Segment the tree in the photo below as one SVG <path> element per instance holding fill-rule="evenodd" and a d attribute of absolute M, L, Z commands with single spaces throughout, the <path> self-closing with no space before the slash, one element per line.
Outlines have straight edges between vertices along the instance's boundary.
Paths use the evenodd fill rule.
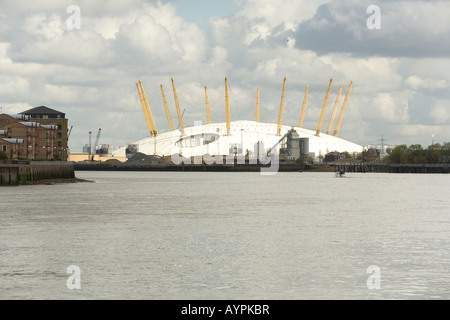
<path fill-rule="evenodd" d="M 450 142 L 449 142 L 442 144 L 442 161 L 445 163 L 450 163 Z"/>
<path fill-rule="evenodd" d="M 343 155 L 344 155 L 346 159 L 352 159 L 352 156 L 349 152 L 345 151 L 340 154 Z"/>
<path fill-rule="evenodd" d="M 426 158 L 428 163 L 436 163 L 443 162 L 442 159 L 443 148 L 439 143 L 428 146 L 428 147 L 426 151 Z"/>
<path fill-rule="evenodd" d="M 421 163 L 426 163 L 427 161 L 426 155 L 424 150 L 420 144 L 413 144 L 415 145 L 410 145 L 408 149 L 408 163 L 418 164 Z"/>
<path fill-rule="evenodd" d="M 441 145 L 438 143 L 429 146 L 424 150 L 420 144 L 413 144 L 408 147 L 405 145 L 400 145 L 394 148 L 389 156 L 387 156 L 387 162 L 390 164 L 398 164 L 441 163 L 450 163 L 450 141 Z"/>
<path fill-rule="evenodd" d="M 395 147 L 387 158 L 387 163 L 392 164 L 396 164 L 407 163 L 408 157 L 408 149 L 407 145 L 403 144 Z"/>

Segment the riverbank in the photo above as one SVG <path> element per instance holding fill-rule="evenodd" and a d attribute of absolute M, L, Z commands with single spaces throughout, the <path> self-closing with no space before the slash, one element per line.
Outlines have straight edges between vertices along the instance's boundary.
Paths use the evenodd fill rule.
<path fill-rule="evenodd" d="M 0 186 L 14 186 L 26 184 L 37 184 L 44 181 L 65 181 L 72 182 L 76 180 L 73 163 L 60 161 L 61 162 L 51 161 L 28 161 L 24 163 L 14 164 L 0 164 Z"/>
<path fill-rule="evenodd" d="M 31 181 L 21 182 L 20 185 L 53 185 L 60 184 L 79 183 L 92 183 L 95 181 L 84 179 L 76 178 L 72 178 L 70 179 L 47 179 L 36 181 Z"/>

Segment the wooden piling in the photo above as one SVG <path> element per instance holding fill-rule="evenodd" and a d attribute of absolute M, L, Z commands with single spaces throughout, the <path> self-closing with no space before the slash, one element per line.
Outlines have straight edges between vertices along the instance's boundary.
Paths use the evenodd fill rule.
<path fill-rule="evenodd" d="M 22 164 L 0 165 L 0 185 L 5 186 L 9 186 L 35 182 L 35 181 L 55 179 L 74 179 L 75 177 L 73 162 L 33 162 L 29 164 Z"/>

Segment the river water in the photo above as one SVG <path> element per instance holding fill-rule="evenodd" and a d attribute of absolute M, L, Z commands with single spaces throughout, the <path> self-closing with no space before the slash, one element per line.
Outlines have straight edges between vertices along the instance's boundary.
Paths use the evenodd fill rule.
<path fill-rule="evenodd" d="M 345 178 L 335 178 L 333 173 L 283 173 L 267 176 L 258 173 L 134 172 L 92 172 L 76 171 L 76 177 L 95 181 L 89 183 L 4 187 L 0 188 L 0 299 L 228 299 L 450 299 L 450 175 L 430 175 L 367 173 L 348 173 Z"/>

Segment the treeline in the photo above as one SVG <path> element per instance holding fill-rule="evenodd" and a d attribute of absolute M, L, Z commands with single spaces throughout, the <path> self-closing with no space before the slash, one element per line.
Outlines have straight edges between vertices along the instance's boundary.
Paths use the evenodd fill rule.
<path fill-rule="evenodd" d="M 450 163 L 450 142 L 445 142 L 447 143 L 439 144 L 439 143 L 430 145 L 425 149 L 419 144 L 414 144 L 409 146 L 403 145 L 396 146 L 386 158 L 387 163 L 394 164 L 422 164 L 445 163 Z"/>

